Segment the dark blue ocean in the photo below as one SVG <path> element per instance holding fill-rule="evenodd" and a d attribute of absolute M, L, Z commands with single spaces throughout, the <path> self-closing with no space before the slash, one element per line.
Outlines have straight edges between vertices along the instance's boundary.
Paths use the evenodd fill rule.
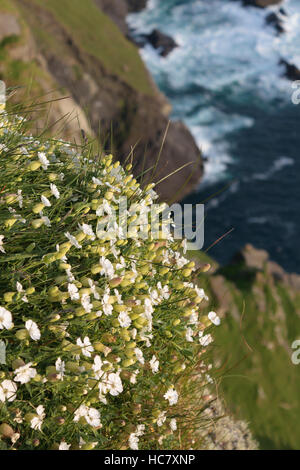
<path fill-rule="evenodd" d="M 274 28 L 266 25 L 265 18 L 269 11 L 255 8 L 243 8 L 239 2 L 228 0 L 150 0 L 147 9 L 141 13 L 128 16 L 128 21 L 136 34 L 151 32 L 155 27 L 172 36 L 179 45 L 167 58 L 162 58 L 150 45 L 146 45 L 140 52 L 159 87 L 169 99 L 173 107 L 172 119 L 181 119 L 186 123 L 208 160 L 205 167 L 205 176 L 197 193 L 187 198 L 188 202 L 206 202 L 205 241 L 204 249 L 232 228 L 232 232 L 208 252 L 221 263 L 227 263 L 238 249 L 246 243 L 268 250 L 272 258 L 289 271 L 300 272 L 300 251 L 299 247 L 300 223 L 300 105 L 292 104 L 293 84 L 283 77 L 283 66 L 278 63 L 283 58 L 300 66 L 300 2 L 296 0 L 285 0 L 284 7 L 288 15 L 285 23 L 286 33 L 278 36 Z"/>

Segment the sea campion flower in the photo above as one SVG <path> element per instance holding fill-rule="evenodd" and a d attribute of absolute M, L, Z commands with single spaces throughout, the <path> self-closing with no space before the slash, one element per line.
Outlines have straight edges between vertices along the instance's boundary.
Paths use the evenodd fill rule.
<path fill-rule="evenodd" d="M 172 419 L 171 419 L 170 423 L 170 427 L 172 431 L 176 431 L 177 429 L 177 422 L 175 418 L 174 418 Z"/>
<path fill-rule="evenodd" d="M 53 182 L 52 184 L 51 182 L 50 187 L 51 192 L 56 199 L 59 199 L 60 197 L 60 193 L 57 187 Z"/>
<path fill-rule="evenodd" d="M 68 286 L 68 291 L 70 295 L 71 300 L 78 300 L 80 297 L 78 290 L 78 289 L 75 284 L 71 283 L 69 283 Z"/>
<path fill-rule="evenodd" d="M 112 396 L 116 396 L 123 392 L 123 387 L 121 379 L 118 373 L 110 373 L 107 378 L 107 382 L 106 385 L 109 391 L 109 392 Z"/>
<path fill-rule="evenodd" d="M 13 379 L 17 382 L 19 382 L 22 384 L 28 383 L 30 380 L 36 376 L 36 369 L 31 367 L 32 363 L 31 362 L 27 364 L 24 364 L 26 365 L 20 367 L 15 370 L 15 379 Z"/>
<path fill-rule="evenodd" d="M 69 240 L 72 245 L 79 249 L 83 248 L 82 247 L 78 242 L 76 238 L 68 232 L 66 233 L 65 234 L 65 235 Z"/>
<path fill-rule="evenodd" d="M 219 317 L 215 312 L 211 311 L 210 313 L 209 311 L 208 317 L 211 322 L 215 325 L 218 326 L 220 325 L 221 321 Z"/>
<path fill-rule="evenodd" d="M 41 431 L 41 427 L 42 427 L 45 416 L 46 416 L 44 407 L 41 405 L 39 405 L 36 409 L 36 413 L 37 415 L 32 418 L 30 422 L 30 425 L 32 429 Z"/>
<path fill-rule="evenodd" d="M 202 330 L 201 332 L 200 330 L 199 335 L 199 341 L 202 346 L 208 346 L 213 340 L 212 336 L 209 334 L 204 335 Z"/>
<path fill-rule="evenodd" d="M 47 158 L 45 153 L 43 152 L 38 152 L 38 156 L 40 163 L 41 161 L 42 167 L 44 170 L 48 170 L 47 169 L 50 164 L 49 160 Z"/>
<path fill-rule="evenodd" d="M 51 207 L 51 204 L 50 201 L 47 199 L 48 198 L 42 195 L 41 198 L 42 204 L 47 207 Z"/>
<path fill-rule="evenodd" d="M 155 375 L 158 372 L 159 368 L 159 362 L 156 357 L 157 356 L 153 355 L 152 358 L 149 363 L 152 371 Z"/>
<path fill-rule="evenodd" d="M 65 441 L 61 441 L 61 443 L 59 445 L 59 450 L 69 450 L 71 446 L 71 444 L 67 444 Z"/>
<path fill-rule="evenodd" d="M 5 238 L 4 235 L 0 235 L 0 252 L 5 253 L 5 250 L 3 246 L 3 239 Z"/>
<path fill-rule="evenodd" d="M 60 359 L 62 358 L 58 358 L 55 363 L 55 366 L 56 370 L 58 373 L 57 375 L 58 379 L 63 380 L 63 378 L 65 374 L 65 362 Z"/>
<path fill-rule="evenodd" d="M 3 402 L 7 401 L 10 402 L 14 401 L 16 397 L 17 387 L 17 385 L 11 380 L 4 380 L 0 385 L 0 401 Z"/>
<path fill-rule="evenodd" d="M 77 422 L 81 419 L 79 418 L 84 418 L 87 423 L 91 426 L 97 428 L 101 426 L 100 415 L 99 411 L 98 410 L 94 408 L 90 408 L 84 404 L 82 404 L 75 412 L 74 417 L 74 421 Z"/>
<path fill-rule="evenodd" d="M 173 387 L 169 388 L 167 392 L 164 394 L 164 398 L 169 401 L 169 403 L 171 406 L 177 403 L 178 399 L 178 395 L 177 391 L 173 388 L 171 388 Z"/>
<path fill-rule="evenodd" d="M 25 324 L 25 328 L 26 328 L 32 340 L 36 341 L 40 340 L 41 336 L 40 330 L 35 322 L 31 320 L 27 320 Z"/>
<path fill-rule="evenodd" d="M 0 307 L 0 330 L 6 328 L 4 329 L 9 329 L 13 327 L 12 319 L 12 315 L 10 311 L 3 307 Z"/>
<path fill-rule="evenodd" d="M 129 327 L 131 324 L 131 320 L 128 314 L 124 311 L 120 312 L 120 313 L 118 317 L 118 320 L 121 326 L 125 328 Z"/>
<path fill-rule="evenodd" d="M 81 352 L 84 356 L 89 357 L 91 357 L 91 354 L 94 350 L 93 346 L 91 344 L 90 339 L 86 336 L 83 341 L 79 338 L 77 339 L 76 344 L 81 348 Z"/>

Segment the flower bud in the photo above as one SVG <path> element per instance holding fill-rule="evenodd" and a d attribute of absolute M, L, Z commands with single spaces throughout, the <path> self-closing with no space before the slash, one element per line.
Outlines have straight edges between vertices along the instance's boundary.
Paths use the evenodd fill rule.
<path fill-rule="evenodd" d="M 136 360 L 137 359 L 131 358 L 127 359 L 122 362 L 122 367 L 129 367 L 134 364 L 135 364 Z"/>
<path fill-rule="evenodd" d="M 14 297 L 16 293 L 14 292 L 7 292 L 5 293 L 4 294 L 4 301 L 8 303 L 13 301 L 13 297 Z"/>
<path fill-rule="evenodd" d="M 34 287 L 30 287 L 26 289 L 26 293 L 27 295 L 31 295 L 35 292 L 35 288 Z"/>
<path fill-rule="evenodd" d="M 37 229 L 41 227 L 44 223 L 43 219 L 36 219 L 32 221 L 31 220 L 31 224 L 34 229 Z"/>
<path fill-rule="evenodd" d="M 29 334 L 27 330 L 25 329 L 21 329 L 19 330 L 15 333 L 15 337 L 16 336 L 18 340 L 22 341 L 28 338 L 29 338 Z"/>
<path fill-rule="evenodd" d="M 114 278 L 109 281 L 110 287 L 116 287 L 122 283 L 123 279 L 123 277 L 118 277 Z"/>
<path fill-rule="evenodd" d="M 13 218 L 9 218 L 11 219 L 6 219 L 4 223 L 5 227 L 9 229 L 16 223 L 17 219 Z"/>
<path fill-rule="evenodd" d="M 0 426 L 0 436 L 6 438 L 11 438 L 13 436 L 14 432 L 14 431 L 11 426 L 6 423 L 2 423 Z"/>
<path fill-rule="evenodd" d="M 28 166 L 28 170 L 33 171 L 35 171 L 39 169 L 41 165 L 41 162 L 37 161 L 35 161 L 31 162 Z"/>
<path fill-rule="evenodd" d="M 32 212 L 36 213 L 34 214 L 38 214 L 44 209 L 45 205 L 42 203 L 40 203 L 36 204 L 32 209 Z"/>
<path fill-rule="evenodd" d="M 25 365 L 25 362 L 20 358 L 18 358 L 12 361 L 12 368 L 15 370 Z"/>

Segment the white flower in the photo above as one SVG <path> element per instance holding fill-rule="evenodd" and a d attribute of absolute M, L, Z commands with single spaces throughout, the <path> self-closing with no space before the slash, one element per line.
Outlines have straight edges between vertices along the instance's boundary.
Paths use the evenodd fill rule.
<path fill-rule="evenodd" d="M 136 430 L 135 432 L 130 434 L 129 439 L 129 447 L 133 450 L 138 450 L 139 437 L 141 437 L 144 433 L 145 429 L 145 425 L 141 424 L 139 425 L 138 425 Z"/>
<path fill-rule="evenodd" d="M 68 290 L 71 300 L 78 300 L 80 297 L 77 286 L 75 284 L 71 283 L 69 283 L 68 286 Z"/>
<path fill-rule="evenodd" d="M 19 293 L 24 292 L 24 290 L 22 284 L 20 282 L 16 282 L 16 286 L 17 290 Z M 24 295 L 21 300 L 27 303 L 28 303 L 28 300 L 26 295 Z"/>
<path fill-rule="evenodd" d="M 0 252 L 5 253 L 5 251 L 3 247 L 3 243 L 4 235 L 0 235 Z"/>
<path fill-rule="evenodd" d="M 136 357 L 141 364 L 144 364 L 145 360 L 144 362 L 143 352 L 138 348 L 135 348 L 134 350 Z"/>
<path fill-rule="evenodd" d="M 150 361 L 150 365 L 151 369 L 154 374 L 158 372 L 159 366 L 159 362 L 156 357 L 157 356 L 153 355 L 151 360 Z"/>
<path fill-rule="evenodd" d="M 102 256 L 99 261 L 99 263 L 102 269 L 101 268 L 100 274 L 103 275 L 104 275 L 110 279 L 112 279 L 114 276 L 114 269 L 112 263 L 108 259 L 103 256 Z"/>
<path fill-rule="evenodd" d="M 42 165 L 42 167 L 44 170 L 48 170 L 47 169 L 50 163 L 47 158 L 45 154 L 46 153 L 40 152 L 38 152 L 38 157 Z"/>
<path fill-rule="evenodd" d="M 131 433 L 129 437 L 129 445 L 130 449 L 134 450 L 138 450 L 138 446 L 139 440 L 138 436 L 134 433 Z"/>
<path fill-rule="evenodd" d="M 121 327 L 125 328 L 129 327 L 131 323 L 131 319 L 127 313 L 128 312 L 122 311 L 121 311 L 118 317 L 118 321 L 119 321 Z"/>
<path fill-rule="evenodd" d="M 208 346 L 213 340 L 212 336 L 209 334 L 207 334 L 203 336 L 203 331 L 200 331 L 199 334 L 199 341 L 202 346 Z"/>
<path fill-rule="evenodd" d="M 145 425 L 143 424 L 139 424 L 141 425 L 138 425 L 136 430 L 135 432 L 138 437 L 141 437 L 144 433 L 145 429 Z"/>
<path fill-rule="evenodd" d="M 113 306 L 109 303 L 109 298 L 110 298 L 109 294 L 104 294 L 102 301 L 103 310 L 104 314 L 108 316 L 111 315 L 113 310 Z"/>
<path fill-rule="evenodd" d="M 65 234 L 65 235 L 69 240 L 72 245 L 79 249 L 83 247 L 78 243 L 78 242 L 76 238 L 68 232 L 66 233 Z"/>
<path fill-rule="evenodd" d="M 32 368 L 31 369 L 32 362 L 29 363 L 16 369 L 14 373 L 16 374 L 15 378 L 14 380 L 23 384 L 27 383 L 33 378 L 36 376 L 36 369 Z"/>
<path fill-rule="evenodd" d="M 122 393 L 123 389 L 122 382 L 118 373 L 111 373 L 108 375 L 107 382 L 107 386 L 109 390 L 109 392 L 112 396 L 116 396 L 121 393 Z"/>
<path fill-rule="evenodd" d="M 218 326 L 220 325 L 221 321 L 219 317 L 215 312 L 211 311 L 210 313 L 209 311 L 208 317 L 211 322 L 215 325 Z"/>
<path fill-rule="evenodd" d="M 90 341 L 88 337 L 86 336 L 82 342 L 81 338 L 78 338 L 76 344 L 81 347 L 81 351 L 83 355 L 87 357 L 91 357 L 91 352 L 95 351 L 94 350 L 93 346 L 92 346 Z"/>
<path fill-rule="evenodd" d="M 166 420 L 166 413 L 168 412 L 164 411 L 160 413 L 157 419 L 157 426 L 160 427 L 163 425 Z"/>
<path fill-rule="evenodd" d="M 137 379 L 137 375 L 138 375 L 140 371 L 138 369 L 134 371 L 131 375 L 130 379 L 130 383 L 135 384 L 137 380 L 135 379 Z"/>
<path fill-rule="evenodd" d="M 17 387 L 17 386 L 14 381 L 8 380 L 4 380 L 0 385 L 0 401 L 4 402 L 6 400 L 10 402 L 14 401 L 16 397 Z"/>
<path fill-rule="evenodd" d="M 93 280 L 92 279 L 88 279 L 88 282 L 91 290 L 93 294 L 95 299 L 99 300 L 100 298 L 100 296 L 96 289 L 96 286 Z"/>
<path fill-rule="evenodd" d="M 12 444 L 15 444 L 20 437 L 20 433 L 13 433 L 11 437 L 11 440 Z"/>
<path fill-rule="evenodd" d="M 41 431 L 41 427 L 43 423 L 43 421 L 46 415 L 45 416 L 44 407 L 41 405 L 39 405 L 36 409 L 37 416 L 33 417 L 30 423 L 32 429 Z"/>
<path fill-rule="evenodd" d="M 86 422 L 92 426 L 93 427 L 97 427 L 101 426 L 100 418 L 100 414 L 99 411 L 94 408 L 90 408 L 88 407 L 84 404 L 82 404 L 75 412 L 74 417 L 74 421 L 77 422 L 79 421 L 81 417 L 85 418 Z"/>
<path fill-rule="evenodd" d="M 81 304 L 86 312 L 89 313 L 92 311 L 93 305 L 90 301 L 90 296 L 86 293 L 84 293 L 81 298 Z"/>
<path fill-rule="evenodd" d="M 92 180 L 93 184 L 100 185 L 100 186 L 103 185 L 103 182 L 99 179 L 95 177 L 92 177 Z"/>
<path fill-rule="evenodd" d="M 60 195 L 59 191 L 55 184 L 51 183 L 50 185 L 51 193 L 57 198 L 55 199 L 59 199 Z"/>
<path fill-rule="evenodd" d="M 85 224 L 81 224 L 83 225 L 78 224 L 81 231 L 86 234 L 86 235 L 91 236 L 91 240 L 95 240 L 96 237 L 91 226 L 87 224 L 83 223 Z"/>
<path fill-rule="evenodd" d="M 186 341 L 191 342 L 193 342 L 193 331 L 191 327 L 187 327 L 189 328 L 186 328 Z"/>
<path fill-rule="evenodd" d="M 47 199 L 48 198 L 42 195 L 41 198 L 41 200 L 44 205 L 44 206 L 49 207 L 51 207 L 51 205 L 50 201 Z"/>
<path fill-rule="evenodd" d="M 208 298 L 205 293 L 203 289 L 198 287 L 198 285 L 197 287 L 195 284 L 194 289 L 196 292 L 198 297 L 202 298 L 203 299 L 208 300 Z"/>
<path fill-rule="evenodd" d="M 108 361 L 102 361 L 102 360 L 99 355 L 96 355 L 94 358 L 94 363 L 92 367 L 92 368 L 94 371 L 95 378 L 98 380 L 103 376 L 104 372 L 102 369 L 103 365 L 108 363 Z"/>
<path fill-rule="evenodd" d="M 64 441 L 60 441 L 62 442 L 59 445 L 59 449 L 57 450 L 69 450 L 69 449 L 71 445 L 72 444 L 68 444 Z"/>
<path fill-rule="evenodd" d="M 5 328 L 8 329 L 12 328 L 13 327 L 12 318 L 11 312 L 4 308 L 5 307 L 0 307 L 0 330 Z"/>
<path fill-rule="evenodd" d="M 47 227 L 51 227 L 51 223 L 48 217 L 47 216 L 43 216 L 41 217 L 43 221 L 43 222 Z"/>
<path fill-rule="evenodd" d="M 58 373 L 57 377 L 62 380 L 65 373 L 65 362 L 61 360 L 60 356 L 56 361 L 55 366 Z"/>
<path fill-rule="evenodd" d="M 25 324 L 25 327 L 29 333 L 30 337 L 35 341 L 36 341 L 40 340 L 41 334 L 37 324 L 31 320 L 27 320 Z"/>
<path fill-rule="evenodd" d="M 172 431 L 178 430 L 177 429 L 177 423 L 175 418 L 174 418 L 172 419 L 171 419 L 170 423 L 170 427 Z"/>
<path fill-rule="evenodd" d="M 164 398 L 169 401 L 169 404 L 172 405 L 176 404 L 178 400 L 178 395 L 177 391 L 173 388 L 171 388 L 173 387 L 169 388 L 167 392 L 164 394 Z"/>
<path fill-rule="evenodd" d="M 101 426 L 100 418 L 100 414 L 98 410 L 94 408 L 89 408 L 87 415 L 86 414 L 85 418 L 88 424 L 93 427 L 97 427 L 96 428 Z"/>

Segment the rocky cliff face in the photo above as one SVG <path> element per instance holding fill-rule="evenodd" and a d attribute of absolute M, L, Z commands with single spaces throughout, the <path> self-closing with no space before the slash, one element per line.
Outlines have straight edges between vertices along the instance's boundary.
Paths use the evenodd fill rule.
<path fill-rule="evenodd" d="M 283 268 L 269 258 L 269 254 L 264 250 L 259 250 L 248 244 L 237 254 L 229 265 L 222 267 L 202 253 L 190 253 L 199 267 L 198 279 L 213 302 L 208 306 L 219 313 L 222 325 L 216 332 L 216 357 L 219 361 L 221 379 L 220 390 L 224 394 L 227 404 L 237 416 L 249 422 L 251 431 L 259 442 L 262 449 L 298 449 L 300 444 L 300 426 L 298 418 L 300 410 L 300 406 L 298 397 L 300 384 L 299 365 L 292 362 L 294 350 L 293 342 L 300 339 L 300 275 L 286 272 Z M 201 273 L 207 262 L 213 267 L 207 273 Z M 294 429 L 291 434 L 288 429 Z"/>
<path fill-rule="evenodd" d="M 46 91 L 47 87 L 64 89 L 66 95 L 72 95 L 71 103 L 81 116 L 80 126 L 98 136 L 100 128 L 102 146 L 107 150 L 112 150 L 118 159 L 124 160 L 132 150 L 134 169 L 137 175 L 148 169 L 147 176 L 153 175 L 154 181 L 159 181 L 180 167 L 186 166 L 158 186 L 157 190 L 164 199 L 179 199 L 191 191 L 200 180 L 203 172 L 201 155 L 192 136 L 183 123 L 169 122 L 170 106 L 166 99 L 157 89 L 143 64 L 136 47 L 124 37 L 126 30 L 125 17 L 128 11 L 145 6 L 145 2 L 127 2 L 120 0 L 88 0 L 83 3 L 77 0 L 72 2 L 72 15 L 68 14 L 67 1 L 50 0 L 46 3 L 40 0 L 14 0 L 14 12 L 10 13 L 23 28 L 21 34 L 7 33 L 2 25 L 2 33 L 8 38 L 13 35 L 17 40 L 15 45 L 22 43 L 27 48 L 30 42 L 31 68 L 38 68 L 37 86 Z M 1 77 L 10 85 L 23 85 L 22 80 L 25 75 L 12 73 L 3 63 Z M 11 44 L 4 44 L 3 48 L 9 58 L 16 48 Z M 78 134 L 78 121 L 76 117 L 68 123 L 70 132 L 73 128 Z M 21 54 L 18 58 L 18 67 L 28 68 Z M 107 15 L 113 18 L 118 28 L 112 22 Z M 13 73 L 17 65 L 13 62 Z M 110 135 L 112 129 L 112 140 Z"/>

